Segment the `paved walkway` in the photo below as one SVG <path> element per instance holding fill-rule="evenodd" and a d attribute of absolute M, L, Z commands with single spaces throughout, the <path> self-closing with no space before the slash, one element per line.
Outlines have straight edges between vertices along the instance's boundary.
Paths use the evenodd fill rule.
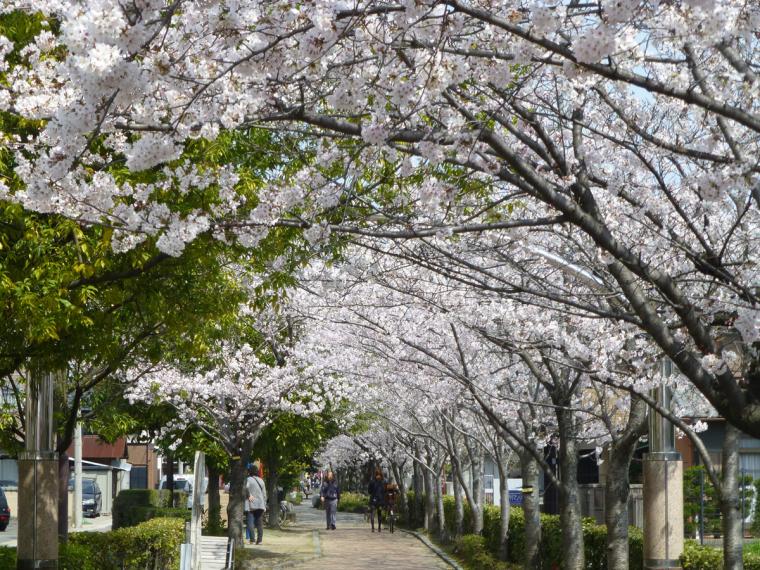
<path fill-rule="evenodd" d="M 296 524 L 287 527 L 282 531 L 265 531 L 264 544 L 257 546 L 246 546 L 247 560 L 239 565 L 243 570 L 289 568 L 301 570 L 344 569 L 351 570 L 374 569 L 387 567 L 402 570 L 446 569 L 450 567 L 418 539 L 412 535 L 399 531 L 391 535 L 385 530 L 381 533 L 371 533 L 369 525 L 362 515 L 338 513 L 337 530 L 329 531 L 325 529 L 324 512 L 304 504 L 296 508 Z"/>

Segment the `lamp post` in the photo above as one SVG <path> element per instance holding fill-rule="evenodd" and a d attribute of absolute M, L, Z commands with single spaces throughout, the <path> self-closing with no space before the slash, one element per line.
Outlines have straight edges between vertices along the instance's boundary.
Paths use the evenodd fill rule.
<path fill-rule="evenodd" d="M 680 557 L 683 552 L 684 533 L 683 518 L 683 466 L 680 453 L 675 450 L 675 432 L 673 424 L 659 414 L 653 409 L 649 409 L 649 453 L 645 455 L 643 467 L 644 475 L 644 566 L 646 570 L 672 570 L 680 567 Z M 662 364 L 662 383 L 652 391 L 651 396 L 662 409 L 670 409 L 671 401 L 671 390 L 666 384 L 666 380 L 672 373 L 672 363 L 666 359 Z"/>
<path fill-rule="evenodd" d="M 82 417 L 87 415 L 92 409 L 88 407 L 80 407 L 79 412 L 79 416 L 76 424 L 74 436 L 74 480 L 73 507 L 74 529 L 80 529 L 83 527 L 83 480 L 82 421 Z"/>
<path fill-rule="evenodd" d="M 18 507 L 19 517 L 17 557 L 17 570 L 58 569 L 58 461 L 53 442 L 53 401 L 55 373 L 33 370 L 26 388 L 25 449 L 19 456 L 19 488 Z"/>
<path fill-rule="evenodd" d="M 81 529 L 83 524 L 82 499 L 82 427 L 80 418 L 77 422 L 75 430 L 74 441 L 74 464 L 75 468 L 74 477 L 74 490 L 73 501 L 74 529 Z"/>

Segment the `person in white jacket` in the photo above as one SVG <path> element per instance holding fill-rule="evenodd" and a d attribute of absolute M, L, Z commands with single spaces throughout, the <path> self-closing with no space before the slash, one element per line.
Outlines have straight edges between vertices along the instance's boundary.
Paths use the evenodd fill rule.
<path fill-rule="evenodd" d="M 263 514 L 266 508 L 267 502 L 267 495 L 265 483 L 259 476 L 259 466 L 255 464 L 249 468 L 249 476 L 246 480 L 245 486 L 246 498 L 245 504 L 246 518 L 246 522 L 251 545 L 254 543 L 254 527 L 257 531 L 256 544 L 261 544 L 263 537 Z"/>

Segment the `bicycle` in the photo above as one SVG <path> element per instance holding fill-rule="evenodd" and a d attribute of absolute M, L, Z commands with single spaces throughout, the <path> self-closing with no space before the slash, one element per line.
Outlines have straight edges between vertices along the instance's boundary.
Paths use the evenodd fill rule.
<path fill-rule="evenodd" d="M 284 526 L 288 521 L 288 514 L 291 510 L 290 505 L 287 501 L 281 501 L 279 506 L 278 515 L 278 526 Z M 263 520 L 263 524 L 268 526 L 269 522 L 269 510 L 267 510 L 262 514 Z"/>
<path fill-rule="evenodd" d="M 393 533 L 395 528 L 395 523 L 397 515 L 395 509 L 397 498 L 400 492 L 397 485 L 394 483 L 386 485 L 385 502 L 388 515 L 388 527 L 391 533 Z"/>
<path fill-rule="evenodd" d="M 393 505 L 389 505 L 387 509 L 388 510 L 387 519 L 387 525 L 390 533 L 394 533 L 395 523 L 397 515 L 396 514 L 395 509 Z"/>

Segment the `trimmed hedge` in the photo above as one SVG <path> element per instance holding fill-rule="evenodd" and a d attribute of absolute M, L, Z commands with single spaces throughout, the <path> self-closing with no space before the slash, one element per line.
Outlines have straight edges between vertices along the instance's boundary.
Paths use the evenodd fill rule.
<path fill-rule="evenodd" d="M 156 518 L 133 527 L 129 527 L 107 532 L 82 532 L 70 533 L 68 542 L 60 545 L 59 554 L 59 570 L 179 570 L 179 548 L 184 539 L 184 521 L 176 518 Z M 16 548 L 0 547 L 0 570 L 16 570 Z"/>
<path fill-rule="evenodd" d="M 0 546 L 0 570 L 15 570 L 16 566 L 16 549 L 12 547 Z"/>
<path fill-rule="evenodd" d="M 680 557 L 684 570 L 723 570 L 724 566 L 723 561 L 723 554 L 721 549 L 713 547 L 701 546 L 695 541 L 691 540 L 686 540 L 684 547 L 684 554 Z M 743 553 L 744 570 L 760 570 L 760 555 L 756 552 L 745 552 Z"/>
<path fill-rule="evenodd" d="M 179 545 L 183 542 L 185 533 L 183 520 L 176 518 L 156 518 L 132 527 L 127 527 L 104 533 L 92 532 L 72 533 L 65 548 L 67 554 L 61 557 L 60 570 L 126 570 L 179 569 Z"/>
<path fill-rule="evenodd" d="M 540 549 L 542 556 L 542 568 L 548 570 L 560 567 L 563 557 L 561 526 L 559 516 L 553 515 L 541 514 L 542 535 Z M 584 546 L 587 570 L 607 570 L 606 552 L 606 527 L 595 523 L 594 519 L 584 519 L 583 526 Z M 485 505 L 484 510 L 484 521 L 481 542 L 468 538 L 467 547 L 471 550 L 481 543 L 484 554 L 496 559 L 499 550 L 500 508 L 493 505 Z M 520 564 L 525 547 L 525 520 L 522 508 L 512 508 L 510 512 L 510 522 L 508 538 L 508 558 L 510 563 Z M 643 535 L 640 529 L 629 526 L 629 550 L 630 570 L 643 570 Z M 444 513 L 449 536 L 455 536 L 455 502 L 453 497 L 447 495 L 444 499 Z M 472 529 L 472 514 L 469 506 L 465 501 L 463 525 L 465 534 Z M 409 493 L 409 504 L 413 506 L 414 494 Z"/>
<path fill-rule="evenodd" d="M 511 563 L 501 561 L 494 557 L 488 550 L 486 544 L 486 539 L 482 536 L 471 534 L 466 534 L 455 541 L 454 553 L 464 561 L 467 565 L 480 570 L 518 570 L 520 567 Z"/>
<path fill-rule="evenodd" d="M 113 529 L 116 530 L 121 528 L 134 526 L 154 518 L 179 518 L 190 521 L 191 511 L 185 507 L 187 499 L 187 493 L 179 491 L 174 491 L 174 499 L 173 504 L 179 506 L 170 508 L 165 506 L 168 501 L 168 492 L 150 489 L 121 490 L 114 500 L 112 511 Z"/>
<path fill-rule="evenodd" d="M 79 544 L 74 541 L 59 545 L 59 570 L 100 570 L 96 564 L 94 555 L 90 546 L 83 544 Z M 72 533 L 70 537 L 76 536 Z"/>

